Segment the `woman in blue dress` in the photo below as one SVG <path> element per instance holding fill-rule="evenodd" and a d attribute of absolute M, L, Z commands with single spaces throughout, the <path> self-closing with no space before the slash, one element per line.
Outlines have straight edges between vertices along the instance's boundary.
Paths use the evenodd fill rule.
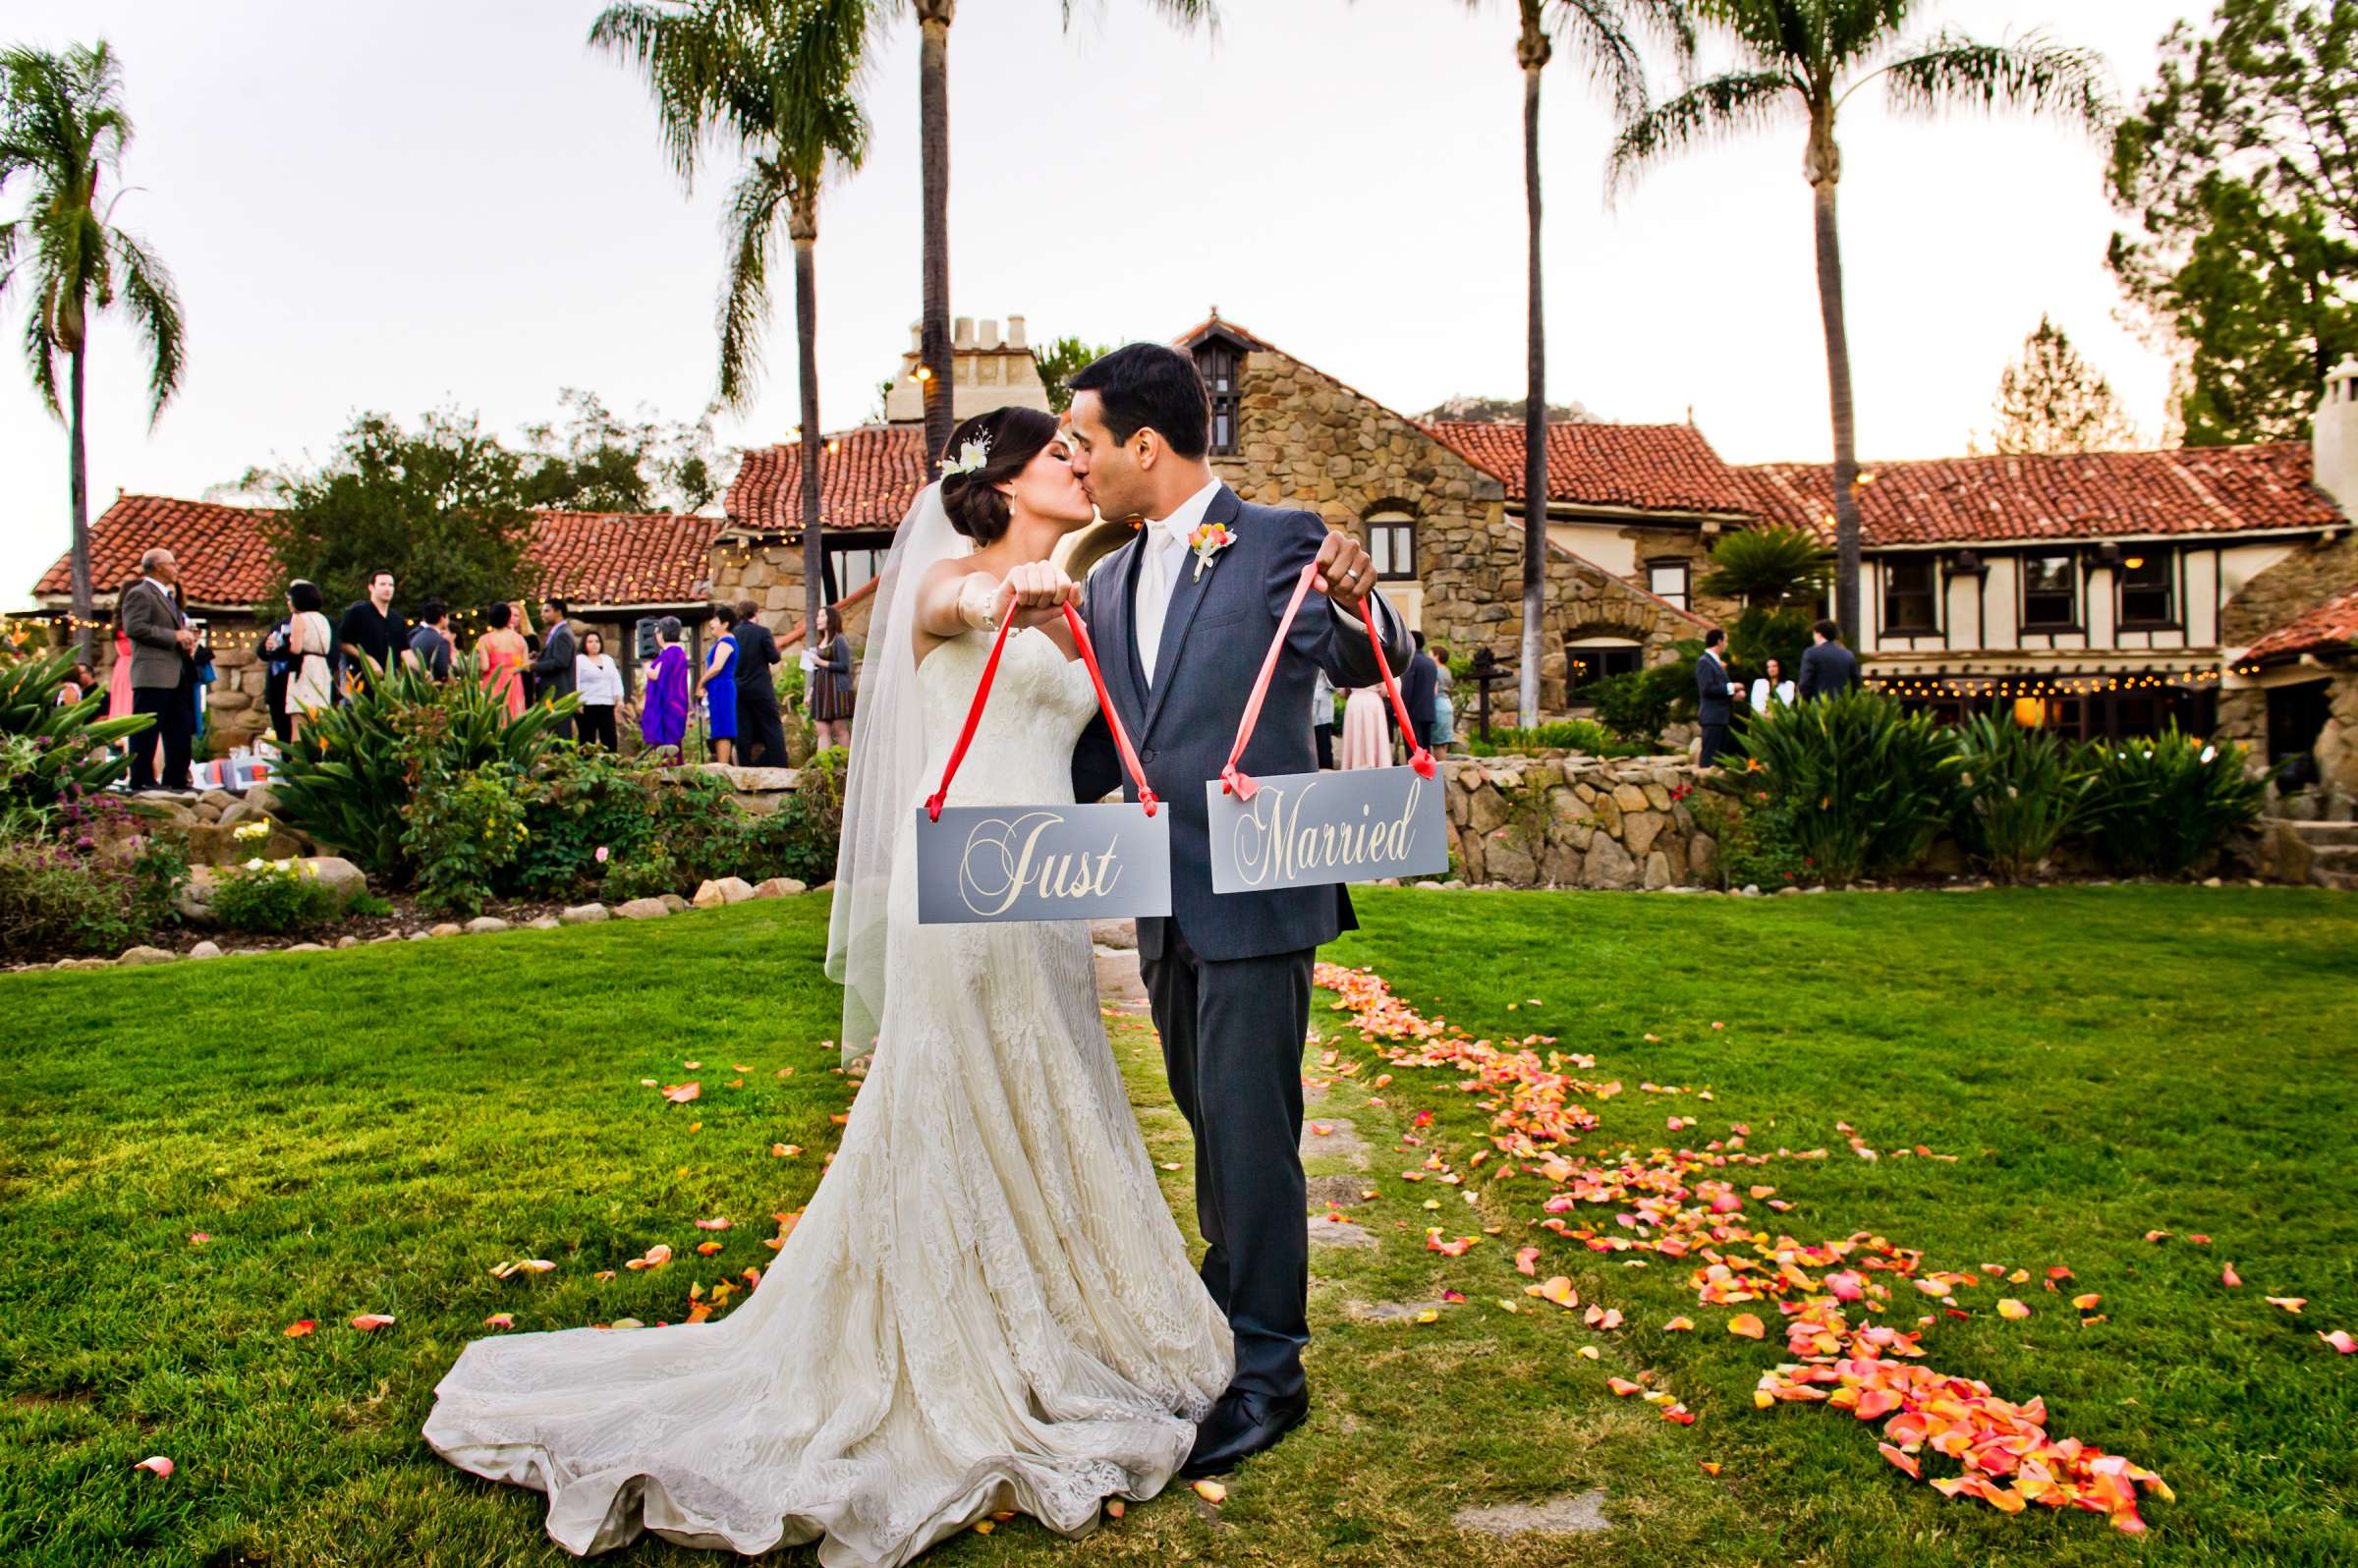
<path fill-rule="evenodd" d="M 733 608 L 718 604 L 711 606 L 705 628 L 707 637 L 704 672 L 700 688 L 705 706 L 711 759 L 725 764 L 733 761 L 733 743 L 737 732 L 736 682 L 737 644 L 732 632 L 737 618 Z"/>

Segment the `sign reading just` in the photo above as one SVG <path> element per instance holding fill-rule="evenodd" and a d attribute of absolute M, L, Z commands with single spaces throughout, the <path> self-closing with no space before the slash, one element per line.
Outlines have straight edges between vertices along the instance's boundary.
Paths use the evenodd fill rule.
<path fill-rule="evenodd" d="M 1257 892 L 1285 887 L 1352 882 L 1445 871 L 1449 864 L 1441 768 L 1429 780 L 1410 766 L 1261 777 L 1247 797 L 1225 791 L 1219 779 L 1207 782 L 1211 879 L 1214 894 Z"/>
<path fill-rule="evenodd" d="M 1171 912 L 1168 812 L 1149 816 L 1134 805 L 1061 805 L 1051 806 L 944 807 L 935 821 L 923 807 L 916 812 L 919 917 L 921 924 L 1087 920 L 1131 917 L 1165 917 Z"/>

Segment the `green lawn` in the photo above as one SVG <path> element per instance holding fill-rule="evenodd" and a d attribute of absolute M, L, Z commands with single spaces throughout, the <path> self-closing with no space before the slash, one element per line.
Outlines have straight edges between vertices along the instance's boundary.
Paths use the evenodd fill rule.
<path fill-rule="evenodd" d="M 1549 1185 L 1534 1175 L 1460 1190 L 1399 1179 L 1432 1152 L 1468 1172 L 1489 1126 L 1453 1072 L 1388 1068 L 1324 1011 L 1307 1071 L 1333 1082 L 1312 1116 L 1355 1124 L 1375 1200 L 1352 1210 L 1381 1246 L 1314 1254 L 1313 1425 L 1239 1474 L 1216 1511 L 1180 1491 L 1070 1545 L 1022 1521 L 940 1549 L 940 1563 L 1564 1564 L 2332 1563 L 2358 1561 L 2358 1357 L 2336 1357 L 2313 1331 L 2358 1325 L 2358 900 L 2317 891 L 2121 887 L 2010 893 L 1837 895 L 1760 901 L 1572 894 L 1373 892 L 1332 959 L 1375 967 L 1409 1003 L 1490 1035 L 1544 1031 L 1626 1086 L 1577 1150 L 1593 1157 L 1752 1129 L 1751 1148 L 1832 1150 L 1752 1174 L 1796 1206 L 1751 1219 L 1808 1242 L 1872 1230 L 1948 1269 L 2029 1268 L 2030 1321 L 2001 1322 L 1979 1288 L 1927 1334 L 1928 1364 L 2049 1405 L 2051 1427 L 2159 1470 L 2177 1490 L 2139 1543 L 2081 1512 L 2011 1517 L 1910 1482 L 1881 1459 L 1870 1428 L 1825 1407 L 1752 1408 L 1751 1386 L 1782 1348 L 1730 1336 L 1671 1260 L 1597 1255 L 1533 1227 Z M 539 1533 L 537 1497 L 448 1471 L 416 1438 L 435 1379 L 494 1311 L 527 1329 L 684 1316 L 690 1289 L 768 1262 L 769 1214 L 807 1201 L 851 1091 L 833 1067 L 834 995 L 818 974 L 825 907 L 816 897 L 670 920 L 139 971 L 0 978 L 13 1054 L 0 1104 L 0 1560 L 50 1563 L 486 1564 L 565 1561 Z M 1605 1490 L 1606 1535 L 1497 1540 L 1453 1529 L 1455 1509 Z M 1143 1123 L 1183 1215 L 1185 1132 L 1163 1097 L 1151 1033 L 1127 1017 L 1112 1026 Z M 1605 1334 L 1525 1297 L 1510 1255 L 1524 1243 L 1630 1324 Z M 1605 1389 L 1611 1373 L 1668 1386 L 1700 1417 L 1686 1428 Z M 2105 1302 L 2093 1326 L 2035 1281 L 2059 1263 Z M 1432 1301 L 1464 1293 L 1430 1325 L 1366 1320 L 1368 1305 Z M 1427 1223 L 1500 1231 L 1456 1260 L 1424 1250 Z M 1853 1157 L 1839 1121 L 1880 1150 L 1924 1146 L 1957 1161 Z M 661 1241 L 681 1255 L 665 1269 L 592 1279 Z M 691 1220 L 719 1212 L 737 1221 L 708 1260 Z M 702 1098 L 675 1107 L 640 1082 L 693 1078 Z M 493 1262 L 553 1259 L 554 1272 L 493 1281 Z M 1314 1172 L 1353 1172 L 1354 1159 L 1314 1139 Z M 712 1560 L 644 1543 L 630 1562 Z M 168 1482 L 132 1471 L 150 1452 L 179 1464 Z M 345 1325 L 364 1311 L 398 1318 L 374 1335 Z M 2296 1318 L 2260 1298 L 2309 1297 Z"/>

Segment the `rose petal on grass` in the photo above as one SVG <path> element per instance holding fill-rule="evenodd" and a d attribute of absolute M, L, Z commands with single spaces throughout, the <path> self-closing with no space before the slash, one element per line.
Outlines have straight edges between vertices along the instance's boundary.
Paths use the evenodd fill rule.
<path fill-rule="evenodd" d="M 1761 1318 L 1754 1314 L 1739 1314 L 1726 1324 L 1728 1334 L 1759 1340 L 1765 1338 L 1765 1327 Z"/>
<path fill-rule="evenodd" d="M 1219 1482 L 1208 1480 L 1201 1480 L 1193 1483 L 1193 1490 L 1206 1501 L 1216 1506 L 1224 1502 L 1227 1494 L 1226 1487 Z"/>
<path fill-rule="evenodd" d="M 723 1250 L 725 1244 L 715 1241 L 707 1241 L 699 1244 L 696 1250 L 700 1255 L 708 1257 Z"/>
<path fill-rule="evenodd" d="M 1107 1516 L 1117 1520 L 1123 1518 L 1126 1512 L 1126 1504 L 1121 1498 L 1110 1498 L 1105 1501 L 1104 1509 Z"/>
<path fill-rule="evenodd" d="M 2090 1293 L 2072 1297 L 2072 1306 L 2082 1312 L 2092 1311 L 2102 1300 L 2101 1294 Z"/>
<path fill-rule="evenodd" d="M 1636 1382 L 1615 1375 L 1608 1377 L 1608 1386 L 1617 1397 L 1625 1397 L 1642 1391 L 1642 1385 Z"/>
<path fill-rule="evenodd" d="M 2298 1315 L 2305 1306 L 2307 1298 L 2264 1296 L 2266 1303 L 2276 1306 L 2291 1314 Z"/>
<path fill-rule="evenodd" d="M 725 1217 L 714 1217 L 712 1218 L 701 1218 L 693 1222 L 697 1228 L 708 1231 L 723 1231 L 731 1228 L 731 1221 Z"/>
<path fill-rule="evenodd" d="M 133 1467 L 135 1470 L 150 1472 L 160 1478 L 169 1478 L 174 1472 L 176 1467 L 171 1459 L 162 1455 L 152 1455 L 139 1462 Z"/>
<path fill-rule="evenodd" d="M 396 1320 L 393 1316 L 380 1314 L 361 1314 L 351 1318 L 351 1326 L 362 1331 L 374 1331 L 393 1324 Z"/>
<path fill-rule="evenodd" d="M 1996 1310 L 2000 1316 L 2012 1320 L 2027 1319 L 2031 1315 L 2031 1310 L 2022 1301 L 2012 1298 L 2001 1298 L 1996 1305 Z"/>
<path fill-rule="evenodd" d="M 196 1232 L 190 1235 L 189 1240 L 191 1245 L 201 1245 L 211 1240 L 210 1233 L 202 1232 Z"/>
<path fill-rule="evenodd" d="M 2348 1330 L 2336 1330 L 2329 1332 L 2320 1332 L 2318 1337 L 2340 1354 L 2347 1355 L 2358 1353 L 2358 1340 Z"/>
<path fill-rule="evenodd" d="M 701 1084 L 692 1081 L 685 1084 L 665 1087 L 662 1092 L 665 1098 L 672 1103 L 685 1103 L 698 1099 L 701 1094 Z"/>
<path fill-rule="evenodd" d="M 1537 1246 L 1521 1248 L 1515 1255 L 1514 1262 L 1518 1272 L 1528 1276 L 1536 1277 L 1536 1262 L 1541 1251 Z"/>
<path fill-rule="evenodd" d="M 1715 1477 L 1721 1473 L 1722 1467 L 1721 1463 L 1705 1461 L 1699 1463 L 1699 1467 L 1708 1475 Z"/>
<path fill-rule="evenodd" d="M 494 1314 L 486 1317 L 483 1321 L 484 1326 L 502 1330 L 514 1327 L 514 1319 L 512 1314 L 502 1312 Z"/>
<path fill-rule="evenodd" d="M 1681 1315 L 1672 1318 L 1663 1325 L 1663 1331 L 1670 1332 L 1691 1331 L 1696 1326 L 1690 1317 Z"/>
<path fill-rule="evenodd" d="M 2230 1262 L 2222 1269 L 2221 1284 L 2228 1288 L 2239 1288 L 2243 1282 L 2237 1273 L 2233 1264 Z"/>
<path fill-rule="evenodd" d="M 1681 1403 L 1674 1403 L 1660 1410 L 1661 1419 L 1684 1426 L 1692 1426 L 1697 1418 Z"/>
<path fill-rule="evenodd" d="M 313 1319 L 298 1319 L 287 1326 L 283 1332 L 286 1337 L 292 1338 L 309 1336 L 314 1330 L 316 1325 Z"/>
<path fill-rule="evenodd" d="M 1920 1466 L 1917 1460 L 1903 1450 L 1888 1443 L 1879 1443 L 1879 1452 L 1894 1466 L 1915 1479 L 1922 1479 Z"/>

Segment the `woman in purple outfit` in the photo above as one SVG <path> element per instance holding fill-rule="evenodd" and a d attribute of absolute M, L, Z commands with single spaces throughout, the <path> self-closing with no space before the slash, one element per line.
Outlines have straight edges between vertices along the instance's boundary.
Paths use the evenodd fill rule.
<path fill-rule="evenodd" d="M 677 760 L 686 731 L 690 697 L 689 658 L 681 644 L 683 626 L 677 617 L 663 617 L 657 629 L 662 645 L 645 689 L 641 719 L 642 740 L 648 749 L 669 748 Z"/>

